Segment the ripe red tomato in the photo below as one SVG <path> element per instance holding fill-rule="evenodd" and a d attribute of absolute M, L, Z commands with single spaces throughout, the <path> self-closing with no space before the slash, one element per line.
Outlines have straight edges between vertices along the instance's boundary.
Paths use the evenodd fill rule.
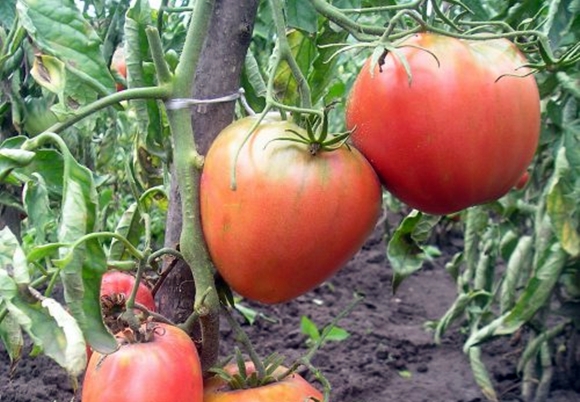
<path fill-rule="evenodd" d="M 322 152 L 312 155 L 306 145 L 278 139 L 294 135 L 286 130 L 305 132 L 295 124 L 270 117 L 266 118 L 243 146 L 235 167 L 237 184 L 236 191 L 230 187 L 230 179 L 235 156 L 255 121 L 252 116 L 237 121 L 222 131 L 211 146 L 205 160 L 200 189 L 202 227 L 211 256 L 217 269 L 229 285 L 242 296 L 265 303 L 276 303 L 290 300 L 317 286 L 332 275 L 355 254 L 372 231 L 380 213 L 382 195 L 379 181 L 371 166 L 356 149 L 344 147 L 330 152 Z"/>
<path fill-rule="evenodd" d="M 174 402 L 178 401 L 201 402 L 203 393 L 203 379 L 197 350 L 193 342 L 186 333 L 177 327 L 159 323 L 154 331 L 153 340 L 145 343 L 122 343 L 117 351 L 109 355 L 103 355 L 95 351 L 90 359 L 83 382 L 82 402 L 103 402 L 107 401 L 124 402 Z"/>
<path fill-rule="evenodd" d="M 130 295 L 135 283 L 135 278 L 131 275 L 127 273 L 119 271 L 108 271 L 103 276 L 101 284 L 101 297 L 106 296 L 110 296 L 114 294 L 123 294 L 127 299 Z M 142 282 L 140 282 L 136 297 L 136 301 L 144 306 L 151 311 L 155 311 L 156 309 L 154 299 L 150 289 Z"/>
<path fill-rule="evenodd" d="M 412 76 L 410 84 L 402 62 L 389 52 L 380 72 L 378 65 L 370 73 L 370 60 L 365 64 L 355 82 L 349 97 L 346 114 L 347 126 L 355 129 L 352 139 L 357 148 L 367 157 L 377 172 L 386 189 L 407 204 L 421 211 L 434 214 L 448 214 L 472 206 L 492 201 L 504 195 L 513 187 L 531 161 L 538 144 L 540 125 L 540 103 L 537 85 L 533 76 L 515 77 L 505 74 L 525 74 L 527 69 L 516 70 L 527 61 L 509 40 L 479 41 L 465 41 L 429 33 L 413 35 L 398 49 L 408 62 Z"/>
<path fill-rule="evenodd" d="M 306 402 L 323 401 L 323 394 L 297 374 L 293 374 L 280 381 L 256 388 L 233 390 L 230 389 L 225 381 L 217 376 L 211 377 L 204 382 L 204 393 L 203 402 Z M 225 368 L 230 374 L 234 374 L 238 372 L 236 365 L 230 365 Z M 247 364 L 246 367 L 247 375 L 255 371 L 253 364 Z M 279 375 L 285 371 L 285 368 L 281 367 L 276 370 L 275 374 Z"/>

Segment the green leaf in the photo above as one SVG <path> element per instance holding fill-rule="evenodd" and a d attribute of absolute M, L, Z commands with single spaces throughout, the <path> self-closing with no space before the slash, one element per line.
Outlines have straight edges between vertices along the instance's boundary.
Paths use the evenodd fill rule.
<path fill-rule="evenodd" d="M 7 226 L 0 231 L 0 269 L 3 270 L 13 278 L 16 284 L 23 285 L 30 283 L 30 276 L 28 271 L 28 267 L 25 254 L 20 245 L 18 240 Z"/>
<path fill-rule="evenodd" d="M 287 24 L 291 27 L 296 28 L 311 34 L 316 33 L 318 29 L 318 15 L 311 1 L 307 0 L 285 0 Z"/>
<path fill-rule="evenodd" d="M 522 277 L 522 272 L 529 271 L 528 267 L 531 267 L 533 258 L 533 242 L 531 236 L 524 236 L 519 239 L 516 247 L 509 258 L 501 286 L 500 295 L 500 311 L 502 315 L 513 307 L 517 296 L 516 291 Z"/>
<path fill-rule="evenodd" d="M 487 292 L 481 290 L 477 291 L 473 291 L 468 293 L 461 293 L 456 299 L 452 305 L 438 322 L 435 331 L 434 338 L 436 343 L 439 344 L 448 327 L 465 313 L 468 307 L 473 300 L 483 295 L 487 295 Z"/>
<path fill-rule="evenodd" d="M 333 46 L 324 46 L 327 45 L 341 43 L 345 41 L 349 34 L 342 30 L 337 32 L 330 27 L 330 23 L 326 22 L 321 28 L 315 39 L 317 48 L 317 53 L 308 77 L 308 81 L 311 87 L 313 104 L 317 104 L 324 96 L 329 95 L 331 102 L 335 98 L 342 98 L 344 95 L 344 90 L 345 86 L 343 82 L 338 82 L 330 88 L 330 84 L 335 80 L 339 79 L 344 76 L 338 73 L 338 58 L 329 59 L 337 49 Z"/>
<path fill-rule="evenodd" d="M 403 220 L 392 236 L 388 243 L 387 250 L 387 256 L 393 269 L 394 274 L 392 287 L 394 293 L 403 280 L 421 268 L 424 262 L 429 259 L 429 255 L 422 243 L 427 240 L 432 230 L 439 221 L 440 217 L 438 216 L 422 214 L 422 213 L 413 209 Z"/>
<path fill-rule="evenodd" d="M 566 255 L 562 249 L 558 244 L 554 244 L 551 248 L 547 256 L 541 261 L 541 265 L 538 269 L 535 275 L 528 283 L 514 307 L 504 320 L 501 329 L 496 333 L 501 334 L 511 334 L 520 327 L 523 323 L 527 322 L 534 316 L 537 311 L 547 303 L 565 265 Z"/>
<path fill-rule="evenodd" d="M 287 39 L 290 46 L 292 55 L 295 59 L 299 68 L 303 74 L 307 76 L 317 55 L 317 51 L 312 40 L 306 35 L 300 31 L 296 30 L 292 30 L 287 35 Z M 297 104 L 299 100 L 297 84 L 287 63 L 283 63 L 278 70 L 274 81 L 274 85 L 277 96 L 285 103 L 290 104 Z"/>
<path fill-rule="evenodd" d="M 8 29 L 12 27 L 15 19 L 16 18 L 15 11 L 16 0 L 2 0 L 0 3 L 0 26 Z"/>
<path fill-rule="evenodd" d="M 22 180 L 31 180 L 36 172 L 41 173 L 46 188 L 52 196 L 62 196 L 63 191 L 64 161 L 62 156 L 58 151 L 51 149 L 41 149 L 36 151 L 36 155 L 30 164 L 25 168 L 18 170 L 18 172 L 26 175 L 26 179 Z"/>
<path fill-rule="evenodd" d="M 21 328 L 16 319 L 9 313 L 0 322 L 0 339 L 3 342 L 12 364 L 13 366 L 21 357 L 24 344 L 24 340 Z M 0 311 L 4 309 L 4 304 L 0 301 Z"/>
<path fill-rule="evenodd" d="M 110 353 L 118 347 L 115 339 L 108 331 L 103 322 L 100 309 L 100 284 L 102 276 L 107 269 L 105 253 L 97 240 L 92 239 L 71 250 L 65 248 L 61 249 L 60 255 L 65 262 L 61 270 L 61 277 L 64 287 L 64 294 L 65 300 L 73 315 L 79 323 L 88 342 L 94 349 L 104 353 Z M 97 205 L 97 195 L 91 171 L 76 162 L 68 152 L 64 155 L 65 161 L 62 207 L 62 218 L 59 226 L 58 237 L 60 242 L 72 244 L 95 229 Z"/>
<path fill-rule="evenodd" d="M 564 250 L 574 257 L 580 256 L 580 235 L 576 229 L 579 225 L 577 204 L 577 195 L 569 183 L 565 178 L 570 170 L 570 165 L 566 156 L 566 147 L 561 147 L 556 157 L 556 170 L 549 186 L 547 197 L 547 211 L 557 236 Z"/>
<path fill-rule="evenodd" d="M 341 341 L 345 340 L 350 337 L 350 333 L 346 330 L 342 328 L 334 326 L 328 331 L 328 332 L 325 338 L 326 341 Z"/>
<path fill-rule="evenodd" d="M 46 231 L 48 226 L 53 224 L 55 220 L 54 214 L 50 207 L 47 188 L 43 178 L 40 174 L 34 173 L 31 180 L 27 182 L 23 192 L 24 205 L 29 221 L 36 230 L 35 242 L 38 244 L 46 241 Z"/>
<path fill-rule="evenodd" d="M 147 0 L 139 0 L 126 12 L 125 27 L 125 41 L 124 52 L 126 60 L 129 88 L 151 86 L 156 85 L 156 73 L 151 62 L 148 39 L 146 33 L 146 28 L 152 25 L 151 9 Z M 135 170 L 145 176 L 150 171 L 144 166 L 158 162 L 157 158 L 165 156 L 166 130 L 161 117 L 162 113 L 159 108 L 159 103 L 155 100 L 147 100 L 137 99 L 130 102 L 133 109 L 137 116 L 137 124 L 138 139 L 136 147 Z M 144 177 L 143 181 L 147 182 L 150 177 Z M 136 165 L 139 161 L 143 166 Z"/>
<path fill-rule="evenodd" d="M 492 382 L 488 372 L 482 360 L 482 356 L 481 349 L 477 347 L 470 348 L 468 353 L 473 375 L 476 382 L 479 386 L 482 392 L 486 397 L 488 401 L 499 401 Z"/>
<path fill-rule="evenodd" d="M 30 264 L 41 260 L 47 257 L 51 256 L 55 256 L 60 248 L 66 246 L 64 243 L 50 243 L 48 244 L 44 244 L 32 247 L 28 252 L 27 256 L 27 260 Z"/>
<path fill-rule="evenodd" d="M 7 174 L 12 170 L 16 168 L 25 166 L 29 164 L 35 156 L 34 152 L 19 149 L 27 138 L 23 136 L 18 136 L 16 137 L 12 137 L 4 141 L 0 146 L 0 178 Z"/>
<path fill-rule="evenodd" d="M 300 323 L 301 332 L 307 336 L 311 341 L 316 341 L 321 338 L 320 337 L 320 332 L 317 327 L 315 323 L 307 317 L 302 315 L 301 320 L 301 325 Z"/>
<path fill-rule="evenodd" d="M 131 204 L 123 214 L 114 232 L 124 237 L 132 244 L 136 246 L 138 245 L 144 230 L 144 227 L 138 207 L 137 202 Z M 113 238 L 109 251 L 108 259 L 121 261 L 133 258 L 126 250 L 125 243 Z"/>
<path fill-rule="evenodd" d="M 47 355 L 68 371 L 73 376 L 79 376 L 86 367 L 86 345 L 78 324 L 61 305 L 52 299 L 37 295 L 37 301 L 32 300 L 30 294 L 25 301 L 19 292 L 16 284 L 6 271 L 0 269 L 0 296 L 7 310 L 14 320 L 26 331 L 33 341 L 36 347 L 40 348 Z"/>
<path fill-rule="evenodd" d="M 569 1 L 548 1 L 548 12 L 545 21 L 542 25 L 542 29 L 545 34 L 547 34 L 550 41 L 550 45 L 554 48 L 559 47 L 564 36 L 568 34 L 572 20 L 575 15 L 569 8 Z"/>
<path fill-rule="evenodd" d="M 47 0 L 17 0 L 16 9 L 20 22 L 41 51 L 57 58 L 65 64 L 67 72 L 71 73 L 86 85 L 103 95 L 114 92 L 114 80 L 101 53 L 101 40 L 91 26 L 84 18 L 73 1 Z"/>

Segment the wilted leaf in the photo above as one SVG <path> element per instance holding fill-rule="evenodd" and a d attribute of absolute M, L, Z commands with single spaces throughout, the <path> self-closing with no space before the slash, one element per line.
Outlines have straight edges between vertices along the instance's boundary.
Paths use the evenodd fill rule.
<path fill-rule="evenodd" d="M 16 8 L 19 19 L 22 25 L 42 52 L 59 58 L 61 62 L 65 63 L 67 69 L 95 90 L 103 94 L 111 93 L 114 89 L 114 80 L 101 53 L 101 40 L 91 26 L 83 17 L 74 2 L 63 2 L 59 0 L 17 0 Z"/>
<path fill-rule="evenodd" d="M 138 245 L 142 234 L 144 230 L 144 225 L 141 219 L 141 215 L 137 207 L 137 203 L 132 203 L 123 214 L 116 227 L 115 232 L 116 233 L 126 238 L 132 245 Z M 127 253 L 125 243 L 113 238 L 109 251 L 108 259 L 121 261 L 131 258 L 130 254 Z"/>
<path fill-rule="evenodd" d="M 0 270 L 3 270 L 14 279 L 15 283 L 27 285 L 30 281 L 30 277 L 25 254 L 20 245 L 17 238 L 8 227 L 6 227 L 0 230 Z"/>
<path fill-rule="evenodd" d="M 436 216 L 423 214 L 415 210 L 404 218 L 388 243 L 387 250 L 387 256 L 390 262 L 394 272 L 392 288 L 394 293 L 402 281 L 406 278 L 421 268 L 424 262 L 429 258 L 429 254 L 425 253 L 426 248 L 421 244 L 429 237 L 431 231 L 439 221 L 440 217 Z"/>
<path fill-rule="evenodd" d="M 66 75 L 64 63 L 55 57 L 48 55 L 40 55 L 35 58 L 31 71 L 31 74 L 39 84 L 53 93 L 61 95 L 64 93 L 66 82 Z"/>
<path fill-rule="evenodd" d="M 42 243 L 46 241 L 46 230 L 49 225 L 55 223 L 55 218 L 53 212 L 50 207 L 48 193 L 43 177 L 39 173 L 34 173 L 30 181 L 26 183 L 23 193 L 23 198 L 26 211 L 29 220 L 31 224 L 36 230 L 36 234 L 35 239 L 36 243 Z"/>
<path fill-rule="evenodd" d="M 0 297 L 1 303 L 7 310 L 13 321 L 17 323 L 31 338 L 37 348 L 41 349 L 43 353 L 50 357 L 74 376 L 80 375 L 86 366 L 86 349 L 83 336 L 75 320 L 54 300 L 42 297 L 39 293 L 34 296 L 30 293 L 23 296 L 13 278 L 11 278 L 5 270 L 0 270 Z"/>
<path fill-rule="evenodd" d="M 19 360 L 22 354 L 22 350 L 24 345 L 24 340 L 21 329 L 18 323 L 9 312 L 0 323 L 0 338 L 3 342 L 10 359 L 13 365 Z M 4 304 L 0 301 L 0 311 L 4 308 Z M 0 295 L 0 300 L 3 299 Z"/>

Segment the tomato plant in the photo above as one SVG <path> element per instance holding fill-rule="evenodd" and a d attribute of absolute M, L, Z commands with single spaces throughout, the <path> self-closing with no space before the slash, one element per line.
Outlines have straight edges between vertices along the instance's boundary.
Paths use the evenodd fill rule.
<path fill-rule="evenodd" d="M 150 334 L 153 339 L 140 343 L 130 343 L 127 335 L 119 335 L 120 345 L 118 350 L 106 356 L 94 351 L 85 373 L 82 395 L 83 402 L 121 401 L 132 401 L 171 402 L 180 401 L 201 402 L 203 389 L 201 369 L 197 350 L 193 342 L 186 333 L 177 327 L 164 324 L 157 324 Z"/>
<path fill-rule="evenodd" d="M 135 278 L 133 275 L 119 271 L 108 271 L 103 276 L 101 284 L 101 298 L 117 294 L 121 294 L 127 299 L 130 295 L 135 284 Z M 151 311 L 155 311 L 156 308 L 154 299 L 150 289 L 142 282 L 140 281 L 135 300 L 136 302 L 141 304 Z"/>
<path fill-rule="evenodd" d="M 218 376 L 211 377 L 204 382 L 204 395 L 203 402 L 269 402 L 273 401 L 280 402 L 306 402 L 323 401 L 322 393 L 310 384 L 302 377 L 298 374 L 294 373 L 281 380 L 253 388 L 236 389 L 232 389 L 225 380 Z M 224 370 L 231 375 L 238 373 L 237 365 L 228 365 Z M 253 364 L 246 364 L 246 375 L 252 375 L 255 371 Z M 274 375 L 281 375 L 286 369 L 281 366 L 275 370 Z"/>
<path fill-rule="evenodd" d="M 346 114 L 347 126 L 353 129 L 352 141 L 370 161 L 387 189 L 405 203 L 424 212 L 435 214 L 448 214 L 470 206 L 485 203 L 501 197 L 514 186 L 532 160 L 538 144 L 540 125 L 540 105 L 537 85 L 533 76 L 524 76 L 528 70 L 518 68 L 526 64 L 526 60 L 513 44 L 505 39 L 489 41 L 468 41 L 428 33 L 412 35 L 400 45 L 397 56 L 389 51 L 384 60 L 384 66 L 373 65 L 369 58 L 356 79 L 349 97 Z M 404 66 L 408 62 L 409 72 Z"/>
<path fill-rule="evenodd" d="M 381 191 L 379 182 L 370 165 L 356 149 L 343 146 L 331 151 L 323 151 L 312 155 L 307 145 L 286 139 L 293 131 L 305 134 L 297 125 L 267 116 L 244 145 L 245 139 L 256 120 L 252 117 L 242 119 L 229 126 L 219 134 L 206 156 L 200 187 L 202 226 L 212 259 L 223 278 L 242 296 L 266 303 L 283 302 L 299 296 L 327 279 L 353 256 L 372 231 L 380 213 Z M 232 173 L 234 173 L 236 188 L 232 188 Z"/>

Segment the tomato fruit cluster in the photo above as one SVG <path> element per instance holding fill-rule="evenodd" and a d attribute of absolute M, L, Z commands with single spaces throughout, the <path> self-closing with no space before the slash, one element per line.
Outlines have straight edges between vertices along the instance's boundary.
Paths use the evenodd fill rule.
<path fill-rule="evenodd" d="M 398 51 L 408 64 L 410 77 L 401 58 L 392 53 L 387 53 L 382 66 L 368 60 L 355 81 L 348 100 L 346 116 L 347 126 L 354 131 L 352 138 L 354 145 L 370 160 L 386 189 L 408 205 L 424 212 L 435 214 L 449 214 L 470 206 L 493 201 L 507 193 L 517 182 L 533 158 L 538 144 L 540 128 L 540 103 L 537 85 L 533 76 L 524 76 L 527 71 L 519 68 L 527 63 L 525 58 L 512 43 L 504 39 L 489 41 L 466 41 L 430 33 L 415 34 L 403 42 Z"/>
<path fill-rule="evenodd" d="M 242 119 L 225 128 L 214 141 L 207 154 L 201 179 L 200 194 L 202 227 L 211 256 L 218 271 L 232 288 L 244 297 L 266 303 L 277 303 L 290 300 L 317 286 L 332 275 L 355 254 L 372 231 L 380 213 L 382 197 L 380 183 L 370 164 L 356 149 L 343 146 L 331 151 L 311 154 L 307 145 L 286 140 L 295 132 L 306 133 L 294 123 L 267 116 L 246 141 L 256 118 L 250 117 Z M 232 173 L 235 173 L 236 188 L 232 188 Z"/>

